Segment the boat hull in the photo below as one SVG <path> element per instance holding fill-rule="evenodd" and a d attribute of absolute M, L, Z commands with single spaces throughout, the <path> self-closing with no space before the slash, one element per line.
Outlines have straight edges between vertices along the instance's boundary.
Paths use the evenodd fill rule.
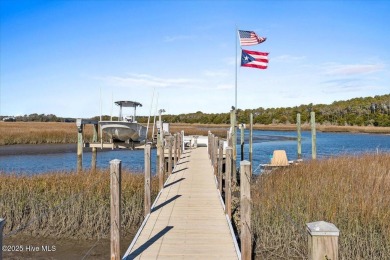
<path fill-rule="evenodd" d="M 115 140 L 124 141 L 143 142 L 146 138 L 146 127 L 143 126 L 137 123 L 126 122 L 122 122 L 118 121 L 119 122 L 111 121 L 100 121 L 99 124 L 101 128 L 101 130 L 105 133 L 111 138 Z"/>

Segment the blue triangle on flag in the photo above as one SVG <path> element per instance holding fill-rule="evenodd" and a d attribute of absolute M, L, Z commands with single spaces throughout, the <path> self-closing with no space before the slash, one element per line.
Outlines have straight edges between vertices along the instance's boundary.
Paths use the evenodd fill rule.
<path fill-rule="evenodd" d="M 241 64 L 242 65 L 244 65 L 251 62 L 255 60 L 256 59 L 244 51 L 242 51 Z"/>

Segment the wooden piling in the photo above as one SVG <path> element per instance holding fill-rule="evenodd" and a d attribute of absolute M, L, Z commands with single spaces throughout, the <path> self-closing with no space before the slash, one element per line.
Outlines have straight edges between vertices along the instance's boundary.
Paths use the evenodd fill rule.
<path fill-rule="evenodd" d="M 317 222 L 307 223 L 306 226 L 308 234 L 308 260 L 326 259 L 337 260 L 338 258 L 338 242 L 339 230 L 334 224 L 323 221 L 319 221 Z"/>
<path fill-rule="evenodd" d="M 217 176 L 218 172 L 218 142 L 219 138 L 215 136 L 214 138 L 213 149 L 213 156 L 214 158 L 213 163 L 214 171 L 214 175 Z"/>
<path fill-rule="evenodd" d="M 241 241 L 241 259 L 246 260 L 250 260 L 252 253 L 251 228 L 251 196 L 250 191 L 251 169 L 251 165 L 249 161 L 241 161 L 240 164 L 240 191 L 241 197 L 240 201 L 241 235 L 240 237 Z"/>
<path fill-rule="evenodd" d="M 232 165 L 232 147 L 228 146 L 226 149 L 226 163 L 225 167 L 226 171 L 225 180 L 225 214 L 228 215 L 229 219 L 231 219 L 232 215 L 231 207 L 232 197 L 232 187 L 231 189 L 232 183 L 231 179 Z"/>
<path fill-rule="evenodd" d="M 316 129 L 315 116 L 315 112 L 312 112 L 310 113 L 311 117 L 311 121 L 310 119 L 311 124 L 311 128 L 312 144 L 312 159 L 316 160 Z"/>
<path fill-rule="evenodd" d="M 178 161 L 181 157 L 182 150 L 181 147 L 182 142 L 181 138 L 181 134 L 179 133 L 177 133 L 178 141 L 178 147 L 177 145 L 178 153 Z"/>
<path fill-rule="evenodd" d="M 250 116 L 250 128 L 249 145 L 249 162 L 250 162 L 252 166 L 253 164 L 253 113 L 251 113 Z"/>
<path fill-rule="evenodd" d="M 297 146 L 297 160 L 302 159 L 302 151 L 301 147 L 302 143 L 301 134 L 301 115 L 299 112 L 297 115 Z"/>
<path fill-rule="evenodd" d="M 93 146 L 92 151 L 91 168 L 94 173 L 96 171 L 97 153 L 97 148 Z M 92 142 L 96 143 L 98 140 L 98 124 L 94 124 L 93 127 L 93 135 Z"/>
<path fill-rule="evenodd" d="M 212 132 L 208 131 L 208 140 L 207 149 L 209 157 L 210 160 L 211 158 L 211 133 Z"/>
<path fill-rule="evenodd" d="M 177 134 L 174 134 L 173 139 L 174 137 L 174 146 L 173 150 L 174 154 L 174 168 L 177 164 L 177 155 L 178 157 L 177 152 L 177 143 L 178 145 L 177 138 Z"/>
<path fill-rule="evenodd" d="M 215 147 L 214 143 L 215 145 L 214 141 L 215 143 L 215 138 L 214 134 L 211 134 L 210 143 L 210 148 L 211 158 L 210 156 L 211 161 L 211 165 L 214 165 L 214 158 L 215 160 L 214 153 L 214 145 Z"/>
<path fill-rule="evenodd" d="M 83 134 L 84 124 L 82 124 L 78 126 L 78 134 L 77 151 L 77 171 L 79 174 L 82 170 L 83 151 Z"/>
<path fill-rule="evenodd" d="M 244 159 L 244 132 L 245 128 L 243 122 L 240 126 L 240 130 L 241 134 L 240 139 L 241 155 L 241 161 L 245 160 Z"/>
<path fill-rule="evenodd" d="M 223 142 L 221 139 L 219 142 L 218 159 L 218 186 L 221 196 L 223 192 L 222 188 L 223 174 L 222 170 L 223 166 Z"/>
<path fill-rule="evenodd" d="M 168 136 L 167 140 L 168 146 L 168 175 L 170 176 L 172 173 L 172 155 L 173 139 L 172 141 L 173 137 L 172 136 Z"/>
<path fill-rule="evenodd" d="M 164 174 L 165 166 L 164 162 L 165 158 L 164 153 L 164 142 L 161 141 L 160 143 L 159 150 L 158 174 L 159 178 L 159 190 L 162 190 L 164 185 Z"/>
<path fill-rule="evenodd" d="M 156 175 L 159 176 L 160 166 L 160 157 L 161 145 L 161 141 L 158 129 L 157 131 L 156 146 Z"/>
<path fill-rule="evenodd" d="M 150 143 L 145 145 L 144 154 L 144 164 L 145 174 L 144 193 L 144 213 L 145 217 L 150 213 L 151 209 L 151 147 Z"/>
<path fill-rule="evenodd" d="M 115 160 L 110 161 L 110 184 L 111 194 L 110 198 L 111 212 L 111 221 L 110 225 L 111 233 L 111 260 L 120 260 L 120 245 L 121 223 L 121 161 L 117 159 L 113 159 Z"/>
<path fill-rule="evenodd" d="M 182 140 L 181 144 L 182 142 L 182 152 L 186 151 L 185 150 L 184 137 L 184 130 L 182 130 L 181 133 L 181 139 L 182 137 L 181 142 Z"/>
<path fill-rule="evenodd" d="M 236 165 L 237 159 L 237 139 L 236 120 L 236 110 L 232 110 L 231 115 L 231 119 L 232 131 L 231 135 L 232 141 L 233 154 L 232 155 L 233 160 L 232 163 L 232 175 L 233 183 L 236 184 L 237 182 L 237 163 Z"/>

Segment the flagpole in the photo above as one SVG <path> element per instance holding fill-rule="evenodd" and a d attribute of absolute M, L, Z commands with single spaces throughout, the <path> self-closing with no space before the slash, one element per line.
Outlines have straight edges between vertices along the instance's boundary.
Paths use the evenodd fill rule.
<path fill-rule="evenodd" d="M 237 60 L 238 54 L 237 49 L 238 45 L 237 47 L 238 35 L 238 30 L 236 26 L 236 34 L 235 47 L 236 51 L 235 62 L 235 109 L 237 109 L 237 70 L 238 72 Z"/>
<path fill-rule="evenodd" d="M 236 129 L 237 121 L 236 123 L 237 113 L 237 84 L 238 86 L 237 81 L 238 67 L 237 63 L 238 53 L 237 49 L 238 49 L 237 43 L 238 39 L 238 29 L 236 25 L 236 40 L 235 44 L 236 48 L 235 67 L 236 65 L 235 72 L 235 103 L 232 122 L 231 121 L 232 127 L 231 125 L 232 131 L 232 136 L 233 156 L 233 160 L 232 165 L 233 169 L 232 173 L 233 177 L 233 181 L 237 179 L 237 169 L 236 162 L 237 150 L 236 146 L 237 142 L 237 138 L 236 133 L 237 133 Z"/>

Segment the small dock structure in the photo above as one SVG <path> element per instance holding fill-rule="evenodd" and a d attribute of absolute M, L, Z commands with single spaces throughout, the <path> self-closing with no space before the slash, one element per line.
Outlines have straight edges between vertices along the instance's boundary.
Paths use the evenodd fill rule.
<path fill-rule="evenodd" d="M 122 259 L 240 259 L 240 254 L 230 220 L 225 214 L 224 204 L 217 188 L 213 167 L 210 162 L 207 147 L 199 147 L 191 149 L 184 150 L 171 174 L 167 179 L 164 185 L 151 209 L 151 213 L 146 217 L 136 236 Z"/>

